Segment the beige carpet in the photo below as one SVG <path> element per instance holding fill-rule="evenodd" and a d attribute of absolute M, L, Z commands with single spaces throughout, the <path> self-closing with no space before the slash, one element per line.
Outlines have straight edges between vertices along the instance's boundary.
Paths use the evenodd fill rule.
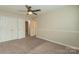
<path fill-rule="evenodd" d="M 28 38 L 14 40 L 9 41 L 0 43 L 0 54 L 49 54 L 47 53 L 52 54 L 69 54 L 73 53 L 71 54 L 75 53 L 73 54 L 79 53 L 79 51 L 77 50 L 73 50 L 75 49 L 68 48 L 64 46 L 59 45 L 48 41 L 45 41 L 45 40 L 33 37 L 26 37 Z"/>

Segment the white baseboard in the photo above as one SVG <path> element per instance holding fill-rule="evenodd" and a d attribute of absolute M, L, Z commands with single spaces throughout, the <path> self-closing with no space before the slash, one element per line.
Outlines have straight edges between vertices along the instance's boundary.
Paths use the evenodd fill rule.
<path fill-rule="evenodd" d="M 38 38 L 46 40 L 57 44 L 61 45 L 74 49 L 79 50 L 79 48 L 77 47 L 76 47 L 66 44 L 59 42 L 51 40 L 48 40 L 47 38 L 39 36 L 35 36 Z"/>
<path fill-rule="evenodd" d="M 17 39 L 12 39 L 0 41 L 1 42 L 5 42 L 14 40 L 23 39 L 26 37 L 22 37 Z"/>

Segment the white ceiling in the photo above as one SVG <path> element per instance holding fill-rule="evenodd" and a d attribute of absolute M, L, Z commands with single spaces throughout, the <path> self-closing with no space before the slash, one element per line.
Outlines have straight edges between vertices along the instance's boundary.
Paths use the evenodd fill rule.
<path fill-rule="evenodd" d="M 27 10 L 25 7 L 25 5 L 0 5 L 0 10 L 11 12 L 21 14 L 26 14 L 26 12 L 21 12 L 21 10 Z M 33 9 L 41 9 L 41 13 L 40 11 L 39 14 L 47 12 L 53 10 L 57 8 L 62 7 L 61 5 L 31 5 Z"/>

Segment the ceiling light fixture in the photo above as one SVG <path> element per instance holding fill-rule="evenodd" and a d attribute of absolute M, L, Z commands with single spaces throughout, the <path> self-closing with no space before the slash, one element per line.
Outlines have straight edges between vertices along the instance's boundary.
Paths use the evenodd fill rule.
<path fill-rule="evenodd" d="M 33 13 L 30 11 L 29 10 L 28 15 L 32 15 Z"/>

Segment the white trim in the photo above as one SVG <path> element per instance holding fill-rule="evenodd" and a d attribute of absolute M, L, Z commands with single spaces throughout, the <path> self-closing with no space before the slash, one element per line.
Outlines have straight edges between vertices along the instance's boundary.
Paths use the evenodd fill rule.
<path fill-rule="evenodd" d="M 79 48 L 77 47 L 66 44 L 60 42 L 49 40 L 47 38 L 39 36 L 35 36 L 38 38 L 39 38 L 50 41 L 51 42 L 53 42 L 57 44 L 61 45 L 74 49 L 79 50 Z"/>
<path fill-rule="evenodd" d="M 16 40 L 24 39 L 26 37 L 23 37 L 15 39 L 7 40 L 0 41 L 0 44 L 2 42 L 6 42 Z"/>

